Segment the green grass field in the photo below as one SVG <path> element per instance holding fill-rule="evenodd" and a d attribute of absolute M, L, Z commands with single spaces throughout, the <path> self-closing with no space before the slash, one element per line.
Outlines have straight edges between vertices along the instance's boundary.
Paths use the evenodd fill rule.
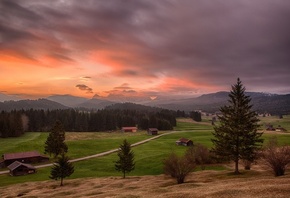
<path fill-rule="evenodd" d="M 211 122 L 206 120 L 201 123 L 188 122 L 191 120 L 180 119 L 175 129 L 176 133 L 169 134 L 147 143 L 133 148 L 135 155 L 136 169 L 128 175 L 153 175 L 162 174 L 162 161 L 169 153 L 173 151 L 179 154 L 185 153 L 186 147 L 175 145 L 175 141 L 182 137 L 191 139 L 196 143 L 201 143 L 209 148 L 213 145 L 211 141 L 213 128 L 209 123 Z M 69 149 L 68 155 L 73 159 L 103 152 L 112 149 L 118 148 L 124 139 L 127 139 L 131 144 L 152 137 L 147 135 L 145 131 L 141 131 L 136 133 L 123 133 L 119 132 L 105 133 L 76 133 L 66 132 L 66 139 Z M 114 170 L 114 163 L 117 159 L 116 152 L 109 155 L 84 161 L 74 162 L 75 172 L 70 178 L 100 177 L 109 176 L 120 176 L 122 175 Z M 5 153 L 36 150 L 43 154 L 44 149 L 44 143 L 47 137 L 48 133 L 30 132 L 21 137 L 15 138 L 0 139 L 0 143 L 1 147 L 0 154 Z M 30 181 L 38 181 L 49 180 L 50 171 L 51 167 L 38 169 L 36 174 L 24 176 L 12 177 L 8 175 L 0 175 L 0 186 Z M 273 123 L 274 126 L 279 124 L 290 132 L 290 116 L 284 116 L 284 119 L 269 118 L 269 117 L 261 119 L 261 122 Z M 279 134 L 277 136 L 280 143 L 290 145 L 290 134 Z M 274 134 L 264 134 L 265 142 Z M 208 168 L 218 170 L 224 168 L 221 166 L 214 166 Z M 164 134 L 169 132 L 160 132 Z"/>
<path fill-rule="evenodd" d="M 261 117 L 259 117 L 260 121 L 261 121 L 260 123 L 264 129 L 266 124 L 272 124 L 274 128 L 275 127 L 276 127 L 280 126 L 284 128 L 289 132 L 290 132 L 290 115 L 284 115 L 282 119 L 281 119 L 277 116 Z"/>

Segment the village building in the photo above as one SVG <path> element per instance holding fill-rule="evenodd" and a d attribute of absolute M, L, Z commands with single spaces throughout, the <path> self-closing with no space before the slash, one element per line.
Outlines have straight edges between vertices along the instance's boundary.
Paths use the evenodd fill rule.
<path fill-rule="evenodd" d="M 180 138 L 180 139 L 176 141 L 176 145 L 189 146 L 193 146 L 193 141 L 189 139 L 184 138 Z"/>
<path fill-rule="evenodd" d="M 277 132 L 285 132 L 288 131 L 284 128 L 280 126 L 279 126 L 274 130 Z"/>
<path fill-rule="evenodd" d="M 5 165 L 3 166 L 8 166 L 13 163 L 13 162 L 18 161 L 22 163 L 37 163 L 49 161 L 49 157 L 42 155 L 39 152 L 35 151 L 30 151 L 28 152 L 10 153 L 4 154 L 2 155 L 3 159 L 1 163 Z"/>
<path fill-rule="evenodd" d="M 11 177 L 12 176 L 18 176 L 23 175 L 32 174 L 36 172 L 36 168 L 33 166 L 29 164 L 22 163 L 18 161 L 15 161 L 7 167 L 9 169 Z"/>
<path fill-rule="evenodd" d="M 158 135 L 158 129 L 156 128 L 150 128 L 147 130 L 147 134 L 150 135 Z"/>
<path fill-rule="evenodd" d="M 137 132 L 137 127 L 122 127 L 121 131 L 124 132 Z"/>
<path fill-rule="evenodd" d="M 271 131 L 282 132 L 286 132 L 287 130 L 279 125 L 277 125 L 279 126 L 275 128 L 275 127 L 272 126 L 274 125 L 268 124 L 266 126 L 266 131 Z"/>
<path fill-rule="evenodd" d="M 266 124 L 266 130 L 269 131 L 275 131 L 275 127 L 274 129 L 273 125 L 268 124 L 267 126 Z"/>

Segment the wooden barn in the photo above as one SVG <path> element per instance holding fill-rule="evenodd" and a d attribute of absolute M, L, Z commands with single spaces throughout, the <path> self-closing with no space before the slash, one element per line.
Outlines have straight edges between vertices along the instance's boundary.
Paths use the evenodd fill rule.
<path fill-rule="evenodd" d="M 14 162 L 17 161 L 24 163 L 37 163 L 49 161 L 49 157 L 44 156 L 39 153 L 40 152 L 34 151 L 28 151 L 30 152 L 25 152 L 13 153 L 3 154 L 3 162 L 5 166 L 8 166 Z"/>
<path fill-rule="evenodd" d="M 137 127 L 122 127 L 121 131 L 124 132 L 137 132 Z"/>
<path fill-rule="evenodd" d="M 266 124 L 266 130 L 269 131 L 275 131 L 275 127 L 274 129 L 273 125 L 268 124 L 267 126 Z"/>
<path fill-rule="evenodd" d="M 150 135 L 158 135 L 158 129 L 156 128 L 150 128 L 147 130 L 147 134 Z"/>
<path fill-rule="evenodd" d="M 8 168 L 10 171 L 10 175 L 13 176 L 18 176 L 23 175 L 32 174 L 36 172 L 36 168 L 33 166 L 29 164 L 22 163 L 18 161 L 14 161 L 13 163 L 8 166 Z"/>
<path fill-rule="evenodd" d="M 185 138 L 180 138 L 180 139 L 176 141 L 176 145 L 189 146 L 193 146 L 193 141 Z"/>
<path fill-rule="evenodd" d="M 279 126 L 274 130 L 277 132 L 285 132 L 288 131 L 284 128 L 280 126 Z"/>

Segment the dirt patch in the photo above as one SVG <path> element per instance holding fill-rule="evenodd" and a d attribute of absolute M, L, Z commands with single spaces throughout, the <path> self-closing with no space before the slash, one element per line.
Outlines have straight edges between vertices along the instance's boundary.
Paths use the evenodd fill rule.
<path fill-rule="evenodd" d="M 98 132 L 100 133 L 92 132 L 67 132 L 66 135 L 66 141 L 82 140 L 95 139 L 102 138 L 106 137 L 110 135 L 110 133 Z"/>
<path fill-rule="evenodd" d="M 211 123 L 205 122 L 199 122 L 192 120 L 194 119 L 188 118 L 178 118 L 178 121 L 181 122 L 193 123 L 203 125 L 207 125 L 211 126 Z"/>

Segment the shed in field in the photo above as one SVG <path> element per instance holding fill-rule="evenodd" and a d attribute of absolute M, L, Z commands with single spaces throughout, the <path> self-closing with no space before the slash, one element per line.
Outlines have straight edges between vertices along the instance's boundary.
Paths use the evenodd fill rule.
<path fill-rule="evenodd" d="M 137 132 L 137 127 L 122 127 L 121 131 L 124 132 Z"/>
<path fill-rule="evenodd" d="M 39 152 L 35 151 L 31 151 L 27 152 L 11 153 L 3 154 L 3 164 L 4 162 L 5 166 L 9 166 L 11 164 L 16 161 L 18 161 L 22 163 L 34 163 L 45 162 L 49 160 L 49 159 L 50 158 L 43 155 L 42 156 Z"/>
<path fill-rule="evenodd" d="M 288 131 L 284 128 L 280 126 L 279 126 L 274 130 L 277 132 L 285 132 Z"/>
<path fill-rule="evenodd" d="M 36 168 L 33 166 L 29 164 L 22 163 L 18 161 L 16 161 L 14 162 L 8 166 L 8 168 L 10 171 L 10 175 L 13 176 L 18 176 L 23 175 L 32 174 L 36 172 Z"/>
<path fill-rule="evenodd" d="M 191 146 L 193 146 L 193 141 L 185 138 L 180 138 L 180 139 L 176 141 L 176 145 Z"/>
<path fill-rule="evenodd" d="M 150 135 L 158 135 L 158 129 L 156 128 L 150 128 L 147 130 L 147 134 Z"/>

